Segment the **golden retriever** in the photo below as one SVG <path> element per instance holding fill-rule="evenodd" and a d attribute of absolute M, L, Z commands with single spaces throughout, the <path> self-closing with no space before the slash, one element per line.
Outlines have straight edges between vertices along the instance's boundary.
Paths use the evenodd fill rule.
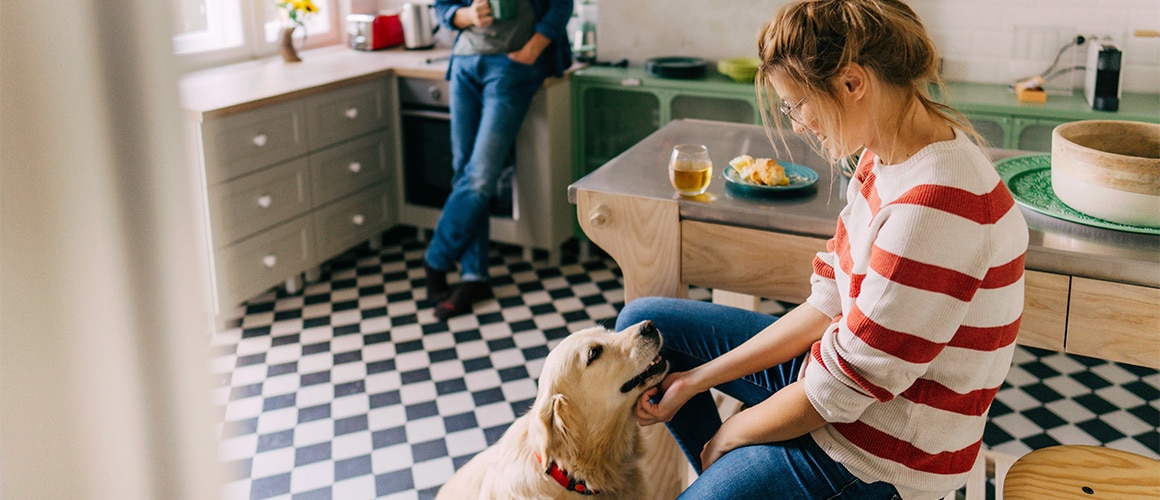
<path fill-rule="evenodd" d="M 659 494 L 661 498 L 673 498 L 683 485 L 670 473 L 659 474 L 672 482 L 663 486 L 646 484 L 640 465 L 646 450 L 633 410 L 637 400 L 646 389 L 659 383 L 667 373 L 668 363 L 659 356 L 661 341 L 659 333 L 651 322 L 644 321 L 617 333 L 598 327 L 578 331 L 566 337 L 547 355 L 540 378 L 537 397 L 530 411 L 514 421 L 500 440 L 471 459 L 438 491 L 438 500 L 489 499 L 576 499 L 595 494 L 596 498 L 636 500 Z"/>

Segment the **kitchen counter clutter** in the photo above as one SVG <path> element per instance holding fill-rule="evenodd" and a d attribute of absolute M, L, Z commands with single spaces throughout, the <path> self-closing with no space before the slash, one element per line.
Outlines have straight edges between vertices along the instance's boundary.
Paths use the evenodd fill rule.
<path fill-rule="evenodd" d="M 202 201 L 207 213 L 218 316 L 275 285 L 284 284 L 291 292 L 301 286 L 301 276 L 316 277 L 321 264 L 365 240 L 375 246 L 380 233 L 398 223 L 429 229 L 438 218 L 439 208 L 419 211 L 405 203 L 404 161 L 398 83 L 400 77 L 442 81 L 448 65 L 449 49 L 360 51 L 336 46 L 303 52 L 301 63 L 284 63 L 277 57 L 191 73 L 180 80 L 182 104 L 190 124 L 188 142 L 204 185 Z M 549 78 L 535 98 L 517 138 L 512 216 L 492 217 L 492 236 L 496 241 L 523 246 L 528 256 L 535 247 L 559 258 L 559 246 L 573 234 L 572 213 L 565 196 L 570 179 L 570 93 L 566 78 Z"/>
<path fill-rule="evenodd" d="M 624 276 L 626 300 L 646 295 L 683 296 L 691 285 L 799 303 L 808 296 L 812 257 L 833 234 L 836 218 L 844 203 L 845 178 L 815 154 L 801 138 L 788 135 L 789 158 L 775 154 L 762 126 L 677 119 L 570 186 L 568 199 L 577 205 L 579 221 L 586 235 L 618 261 Z M 1026 263 L 1025 310 L 1018 341 L 1025 345 L 1160 368 L 1160 235 L 1122 232 L 1063 221 L 1023 208 L 1030 232 Z M 786 160 L 812 168 L 820 177 L 812 190 L 780 198 L 754 198 L 730 191 L 720 173 L 732 157 L 742 154 Z M 676 197 L 667 177 L 666 162 L 673 144 L 690 143 L 706 144 L 716 169 L 707 193 L 695 198 Z M 997 160 L 1024 152 L 991 149 L 991 156 Z"/>

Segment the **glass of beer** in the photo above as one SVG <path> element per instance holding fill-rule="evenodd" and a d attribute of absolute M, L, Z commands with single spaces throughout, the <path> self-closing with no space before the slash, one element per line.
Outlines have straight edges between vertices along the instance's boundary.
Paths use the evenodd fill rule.
<path fill-rule="evenodd" d="M 707 189 L 710 183 L 713 169 L 706 146 L 698 144 L 679 144 L 673 148 L 668 168 L 670 181 L 681 196 L 697 196 L 703 194 Z"/>

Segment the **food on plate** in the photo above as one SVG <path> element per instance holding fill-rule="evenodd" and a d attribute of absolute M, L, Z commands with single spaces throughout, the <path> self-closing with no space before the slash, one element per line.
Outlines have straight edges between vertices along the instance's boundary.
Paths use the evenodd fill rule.
<path fill-rule="evenodd" d="M 729 163 L 737 172 L 742 179 L 761 185 L 772 186 L 785 186 L 790 184 L 790 180 L 786 175 L 784 167 L 771 158 L 755 158 L 749 155 L 741 155 L 732 159 Z"/>

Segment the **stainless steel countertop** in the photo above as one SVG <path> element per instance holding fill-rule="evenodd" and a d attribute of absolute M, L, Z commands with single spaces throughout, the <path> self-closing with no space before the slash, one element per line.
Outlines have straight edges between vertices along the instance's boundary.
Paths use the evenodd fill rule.
<path fill-rule="evenodd" d="M 824 238 L 832 237 L 837 216 L 845 203 L 846 178 L 813 151 L 801 137 L 787 135 L 785 147 L 775 135 L 779 151 L 788 149 L 790 155 L 778 154 L 761 126 L 694 120 L 675 120 L 598 169 L 568 187 L 569 202 L 575 203 L 577 189 L 658 199 L 678 200 L 680 218 Z M 1026 267 L 1033 270 L 1156 287 L 1160 287 L 1160 236 L 1124 232 L 1071 223 L 1020 207 L 1029 227 L 1030 236 Z M 794 196 L 761 199 L 735 193 L 727 188 L 722 172 L 729 160 L 740 154 L 774 158 L 808 166 L 818 172 L 819 180 L 815 186 Z M 667 160 L 673 146 L 681 143 L 706 144 L 715 167 L 712 182 L 706 194 L 695 199 L 678 197 L 667 179 Z M 1025 152 L 993 149 L 987 152 L 996 160 Z"/>

